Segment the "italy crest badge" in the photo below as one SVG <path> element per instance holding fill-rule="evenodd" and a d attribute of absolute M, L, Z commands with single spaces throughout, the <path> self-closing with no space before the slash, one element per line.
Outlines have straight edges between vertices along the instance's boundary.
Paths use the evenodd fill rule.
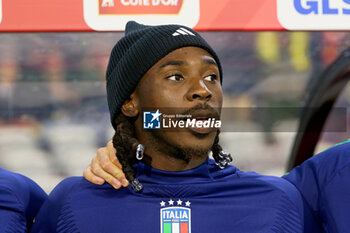
<path fill-rule="evenodd" d="M 191 211 L 190 207 L 191 203 L 189 201 L 183 202 L 182 200 L 174 201 L 171 199 L 165 203 L 164 201 L 160 202 L 161 207 L 160 212 L 161 233 L 191 233 Z"/>

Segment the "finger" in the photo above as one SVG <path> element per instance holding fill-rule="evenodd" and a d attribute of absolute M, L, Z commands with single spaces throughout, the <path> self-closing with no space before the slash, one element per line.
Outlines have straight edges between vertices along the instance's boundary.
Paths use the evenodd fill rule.
<path fill-rule="evenodd" d="M 114 147 L 111 139 L 107 144 L 107 151 L 109 158 L 112 162 L 114 164 L 120 168 L 122 168 L 122 167 L 116 155 L 117 151 Z"/>
<path fill-rule="evenodd" d="M 99 162 L 99 164 L 104 171 L 109 174 L 118 179 L 124 187 L 128 186 L 129 183 L 125 177 L 125 175 L 121 168 L 116 166 L 117 165 L 113 164 L 109 158 L 110 157 L 105 156 L 106 149 L 102 150 L 100 150 L 99 149 L 98 154 L 101 154 L 98 156 Z M 105 155 L 102 155 L 103 154 Z"/>
<path fill-rule="evenodd" d="M 121 186 L 121 182 L 103 169 L 100 165 L 100 164 L 96 158 L 95 156 L 91 164 L 91 171 L 97 176 L 103 179 L 110 184 L 116 189 L 119 189 Z"/>
<path fill-rule="evenodd" d="M 95 184 L 100 185 L 104 184 L 105 180 L 95 175 L 92 171 L 90 165 L 84 170 L 83 175 L 85 179 L 86 179 L 90 182 Z"/>

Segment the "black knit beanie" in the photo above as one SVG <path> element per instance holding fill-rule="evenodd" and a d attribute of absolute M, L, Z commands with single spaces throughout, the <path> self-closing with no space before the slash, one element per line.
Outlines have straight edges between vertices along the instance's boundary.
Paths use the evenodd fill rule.
<path fill-rule="evenodd" d="M 125 101 L 135 89 L 139 81 L 148 70 L 156 63 L 165 56 L 178 48 L 192 46 L 203 48 L 211 54 L 215 60 L 219 69 L 222 83 L 222 68 L 218 57 L 214 51 L 201 36 L 190 28 L 180 25 L 169 25 L 151 26 L 139 24 L 133 21 L 129 21 L 126 26 L 125 31 L 125 36 L 119 40 L 112 50 L 109 61 L 106 73 L 107 89 L 107 95 L 108 103 L 112 125 L 115 128 L 114 122 L 116 117 L 121 111 L 121 107 Z"/>

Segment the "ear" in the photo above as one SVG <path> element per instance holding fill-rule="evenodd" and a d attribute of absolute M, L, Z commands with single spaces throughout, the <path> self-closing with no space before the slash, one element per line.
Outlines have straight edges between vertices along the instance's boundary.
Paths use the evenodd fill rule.
<path fill-rule="evenodd" d="M 137 116 L 139 112 L 138 105 L 137 97 L 134 91 L 130 96 L 130 98 L 124 101 L 123 106 L 122 104 L 121 110 L 124 115 L 128 117 L 135 117 Z"/>

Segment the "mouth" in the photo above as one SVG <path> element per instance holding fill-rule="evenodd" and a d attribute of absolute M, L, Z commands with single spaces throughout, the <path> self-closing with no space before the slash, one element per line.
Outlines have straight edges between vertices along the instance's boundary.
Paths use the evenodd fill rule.
<path fill-rule="evenodd" d="M 214 129 L 210 128 L 189 128 L 189 131 L 193 134 L 197 136 L 198 135 L 202 136 L 206 136 L 208 135 L 214 131 Z"/>
<path fill-rule="evenodd" d="M 214 110 L 205 109 L 201 110 L 198 110 L 191 112 L 190 113 L 192 119 L 200 120 L 204 120 L 213 119 L 211 118 L 219 119 L 219 114 Z"/>
<path fill-rule="evenodd" d="M 196 117 L 191 119 L 195 119 L 197 121 L 206 121 L 211 118 L 207 117 Z"/>
<path fill-rule="evenodd" d="M 200 126 L 197 126 L 198 123 L 195 123 L 197 124 L 193 127 L 189 127 L 188 130 L 193 133 L 203 135 L 207 135 L 214 131 L 215 130 L 217 129 L 213 128 Z"/>
<path fill-rule="evenodd" d="M 205 110 L 201 110 L 193 113 L 191 118 L 187 119 L 193 122 L 192 127 L 187 128 L 192 132 L 196 134 L 205 135 L 207 135 L 211 133 L 217 129 L 214 126 L 215 120 L 218 120 L 218 114 L 212 111 Z"/>

